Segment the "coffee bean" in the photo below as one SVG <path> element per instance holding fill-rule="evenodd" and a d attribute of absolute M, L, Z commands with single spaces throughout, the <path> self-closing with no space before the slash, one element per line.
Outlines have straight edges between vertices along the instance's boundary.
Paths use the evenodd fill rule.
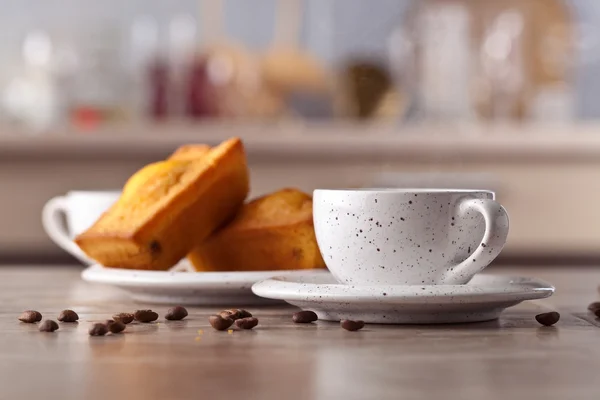
<path fill-rule="evenodd" d="M 176 306 L 168 310 L 168 311 L 165 316 L 165 319 L 170 320 L 181 320 L 188 316 L 188 312 L 187 311 L 184 307 L 180 306 Z"/>
<path fill-rule="evenodd" d="M 121 332 L 126 329 L 126 325 L 121 321 L 117 320 L 117 321 L 110 320 L 108 321 L 112 321 L 112 323 L 106 324 L 108 330 L 112 333 L 116 334 Z"/>
<path fill-rule="evenodd" d="M 244 309 L 234 309 L 233 311 L 235 312 L 236 318 L 237 319 L 246 318 L 250 318 L 254 316 L 248 311 Z"/>
<path fill-rule="evenodd" d="M 549 313 L 544 313 L 536 315 L 535 318 L 539 323 L 545 326 L 551 326 L 558 322 L 560 318 L 560 314 L 557 312 L 547 312 Z"/>
<path fill-rule="evenodd" d="M 217 330 L 222 331 L 227 329 L 232 325 L 234 321 L 230 318 L 226 317 L 227 318 L 224 318 L 220 315 L 213 315 L 209 317 L 209 321 L 212 327 Z"/>
<path fill-rule="evenodd" d="M 600 309 L 599 309 L 594 312 L 594 313 L 596 317 L 600 318 Z"/>
<path fill-rule="evenodd" d="M 112 319 L 108 319 L 106 320 L 105 320 L 104 324 L 108 327 L 112 324 L 116 323 L 114 322 L 116 321 Z"/>
<path fill-rule="evenodd" d="M 58 321 L 65 322 L 77 322 L 79 318 L 78 314 L 72 310 L 67 309 L 62 311 L 58 317 Z"/>
<path fill-rule="evenodd" d="M 219 313 L 220 316 L 224 318 L 230 318 L 234 320 L 234 321 L 241 318 L 248 318 L 252 317 L 252 315 L 249 311 L 242 309 L 227 309 L 229 310 L 224 310 Z"/>
<path fill-rule="evenodd" d="M 59 329 L 59 327 L 57 323 L 53 320 L 46 320 L 40 325 L 39 330 L 41 332 L 53 332 Z"/>
<path fill-rule="evenodd" d="M 132 322 L 134 319 L 134 314 L 130 313 L 128 313 L 122 312 L 124 313 L 120 313 L 113 315 L 113 318 L 115 321 L 118 320 L 124 323 L 124 324 L 128 324 Z"/>
<path fill-rule="evenodd" d="M 234 320 L 238 319 L 239 318 L 239 314 L 233 310 L 226 310 L 219 312 L 219 314 L 217 314 L 223 318 L 228 318 Z"/>
<path fill-rule="evenodd" d="M 42 320 L 42 315 L 38 311 L 32 310 L 29 310 L 25 311 L 20 315 L 18 319 L 22 322 L 29 323 L 33 323 L 38 322 Z"/>
<path fill-rule="evenodd" d="M 238 328 L 245 329 L 252 329 L 256 326 L 258 325 L 258 319 L 253 317 L 247 317 L 245 318 L 236 319 L 235 324 Z"/>
<path fill-rule="evenodd" d="M 312 311 L 301 311 L 294 314 L 293 314 L 292 318 L 293 322 L 298 323 L 310 323 L 318 320 L 318 316 Z"/>
<path fill-rule="evenodd" d="M 600 310 L 600 302 L 593 302 L 588 306 L 588 310 L 594 313 L 598 310 Z"/>
<path fill-rule="evenodd" d="M 147 323 L 152 322 L 158 319 L 158 315 L 157 313 L 152 311 L 153 310 L 137 310 L 134 314 L 134 316 L 135 320 L 143 323 Z"/>
<path fill-rule="evenodd" d="M 347 320 L 342 320 L 341 323 L 341 327 L 346 330 L 351 331 L 357 331 L 363 328 L 365 324 L 363 321 L 357 320 L 359 321 Z"/>
<path fill-rule="evenodd" d="M 95 323 L 90 327 L 89 332 L 88 330 L 90 336 L 102 336 L 106 335 L 107 332 L 108 334 L 108 329 L 106 325 L 101 323 Z"/>

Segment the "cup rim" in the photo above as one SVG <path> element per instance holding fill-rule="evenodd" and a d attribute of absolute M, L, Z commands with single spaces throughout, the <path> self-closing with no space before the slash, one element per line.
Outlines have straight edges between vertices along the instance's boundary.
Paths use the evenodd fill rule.
<path fill-rule="evenodd" d="M 313 193 L 322 192 L 342 192 L 351 193 L 351 192 L 371 194 L 377 193 L 378 194 L 437 194 L 443 193 L 452 194 L 458 194 L 481 193 L 495 194 L 494 191 L 486 189 L 463 189 L 441 188 L 336 188 L 332 189 L 315 189 Z"/>
<path fill-rule="evenodd" d="M 70 190 L 65 194 L 68 196 L 74 195 L 75 196 L 89 195 L 98 196 L 112 196 L 119 195 L 121 194 L 121 190 Z"/>

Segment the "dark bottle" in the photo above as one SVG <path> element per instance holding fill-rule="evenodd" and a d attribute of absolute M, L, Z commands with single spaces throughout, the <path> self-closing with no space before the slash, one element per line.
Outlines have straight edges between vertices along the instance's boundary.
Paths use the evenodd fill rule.
<path fill-rule="evenodd" d="M 148 111 L 149 116 L 155 120 L 163 120 L 167 118 L 169 113 L 170 74 L 169 67 L 167 61 L 161 57 L 157 57 L 152 61 L 148 67 L 148 80 L 149 88 Z"/>
<path fill-rule="evenodd" d="M 209 79 L 207 67 L 207 61 L 205 57 L 195 57 L 190 65 L 189 72 L 187 79 L 187 87 L 185 88 L 186 98 L 186 105 L 185 103 L 186 115 L 190 118 L 195 119 L 213 117 L 217 115 L 217 107 L 213 83 Z"/>

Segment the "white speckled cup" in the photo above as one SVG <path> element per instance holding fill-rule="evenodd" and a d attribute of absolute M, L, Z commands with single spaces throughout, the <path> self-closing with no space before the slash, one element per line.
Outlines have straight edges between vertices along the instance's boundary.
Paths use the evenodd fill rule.
<path fill-rule="evenodd" d="M 313 198 L 313 213 L 316 237 L 323 257 L 330 271 L 339 282 L 347 284 L 368 285 L 392 284 L 406 285 L 464 284 L 491 263 L 499 254 L 505 244 L 509 228 L 509 220 L 506 210 L 494 200 L 494 192 L 479 190 L 425 189 L 342 189 L 338 190 L 315 190 Z"/>

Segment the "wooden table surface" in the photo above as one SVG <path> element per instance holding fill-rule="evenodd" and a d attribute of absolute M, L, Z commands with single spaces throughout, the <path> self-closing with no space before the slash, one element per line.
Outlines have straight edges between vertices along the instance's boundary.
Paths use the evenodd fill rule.
<path fill-rule="evenodd" d="M 116 312 L 143 308 L 112 288 L 87 284 L 79 279 L 80 267 L 60 267 L 0 266 L 0 399 L 178 399 L 272 399 L 285 400 L 308 399 L 477 399 L 600 399 L 600 322 L 585 310 L 590 301 L 599 300 L 600 268 L 495 268 L 495 273 L 537 276 L 555 284 L 558 292 L 547 300 L 524 303 L 505 312 L 497 322 L 439 326 L 385 326 L 369 325 L 359 332 L 344 332 L 337 323 L 323 322 L 307 325 L 293 324 L 290 318 L 295 308 L 284 306 L 250 309 L 261 321 L 254 331 L 217 332 L 209 326 L 207 317 L 219 308 L 189 308 L 190 315 L 185 321 L 169 322 L 161 318 L 168 306 L 147 306 L 162 315 L 157 324 L 131 324 L 123 335 L 89 338 L 87 331 L 91 322 L 104 320 Z M 20 323 L 17 318 L 24 309 L 36 309 L 47 317 L 55 318 L 64 308 L 72 308 L 82 317 L 79 324 L 62 324 L 55 333 L 39 333 L 37 325 Z M 546 310 L 558 310 L 562 316 L 555 328 L 540 327 L 533 315 Z"/>

